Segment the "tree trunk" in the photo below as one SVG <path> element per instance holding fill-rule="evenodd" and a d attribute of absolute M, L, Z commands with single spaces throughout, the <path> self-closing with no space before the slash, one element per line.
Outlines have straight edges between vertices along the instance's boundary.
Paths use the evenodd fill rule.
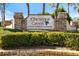
<path fill-rule="evenodd" d="M 69 20 L 70 11 L 69 8 L 70 3 L 68 3 L 68 16 L 67 16 Z M 70 19 L 68 22 L 70 23 Z"/>
<path fill-rule="evenodd" d="M 69 2 L 68 5 L 68 15 L 70 13 L 69 10 Z"/>
<path fill-rule="evenodd" d="M 43 3 L 43 12 L 42 12 L 44 16 L 45 12 L 45 3 Z"/>
<path fill-rule="evenodd" d="M 28 17 L 30 13 L 30 8 L 29 3 L 26 3 L 28 12 Z"/>
<path fill-rule="evenodd" d="M 4 29 L 5 24 L 4 26 L 5 20 L 5 3 L 2 4 L 2 9 L 1 13 L 2 17 L 2 26 Z"/>
<path fill-rule="evenodd" d="M 56 10 L 56 19 L 58 15 L 58 11 L 59 3 L 57 3 Z"/>

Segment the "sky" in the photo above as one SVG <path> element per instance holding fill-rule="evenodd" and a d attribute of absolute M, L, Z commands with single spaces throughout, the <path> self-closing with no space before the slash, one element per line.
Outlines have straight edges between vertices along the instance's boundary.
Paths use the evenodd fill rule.
<path fill-rule="evenodd" d="M 6 3 L 5 10 L 6 20 L 10 20 L 13 19 L 13 16 L 15 12 L 22 12 L 25 18 L 26 16 L 27 18 L 27 7 L 25 3 Z M 42 3 L 30 3 L 30 14 L 38 14 L 42 13 Z M 78 16 L 77 10 L 73 8 L 75 7 L 73 6 L 71 7 L 70 8 L 70 16 L 73 18 Z M 46 5 L 46 12 L 49 12 L 50 14 L 54 12 L 55 8 L 56 7 L 52 7 L 47 4 Z M 62 6 L 68 13 L 67 7 L 68 9 L 67 4 L 68 3 L 60 3 L 61 8 Z"/>

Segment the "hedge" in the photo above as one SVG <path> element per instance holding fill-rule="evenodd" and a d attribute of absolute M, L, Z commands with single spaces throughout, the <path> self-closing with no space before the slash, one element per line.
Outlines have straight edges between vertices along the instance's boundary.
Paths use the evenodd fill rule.
<path fill-rule="evenodd" d="M 59 33 L 55 32 L 57 33 L 49 32 L 47 33 L 48 39 L 47 40 L 49 45 L 53 45 L 64 46 L 64 42 L 65 38 L 64 39 L 63 33 Z"/>
<path fill-rule="evenodd" d="M 69 33 L 64 35 L 65 39 L 65 45 L 68 47 L 75 48 L 73 49 L 78 49 L 79 47 L 79 34 L 75 33 Z"/>
<path fill-rule="evenodd" d="M 17 33 L 13 33 L 5 35 L 1 37 L 1 47 L 14 48 L 22 47 L 31 46 L 50 46 L 48 45 L 55 46 L 63 46 L 73 48 L 79 48 L 79 34 L 77 33 L 71 33 L 57 32 L 15 32 Z"/>

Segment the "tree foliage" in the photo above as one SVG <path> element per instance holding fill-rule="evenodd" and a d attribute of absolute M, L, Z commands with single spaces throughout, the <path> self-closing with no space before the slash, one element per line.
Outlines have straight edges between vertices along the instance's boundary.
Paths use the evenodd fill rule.
<path fill-rule="evenodd" d="M 57 12 L 58 15 L 58 12 L 66 12 L 63 7 L 58 7 Z M 56 15 L 56 11 L 55 10 L 52 14 L 52 16 L 54 19 Z"/>
<path fill-rule="evenodd" d="M 49 15 L 49 13 L 48 12 L 44 12 L 44 15 Z M 43 13 L 38 13 L 41 15 L 43 15 Z"/>
<path fill-rule="evenodd" d="M 58 7 L 57 12 L 58 15 L 58 12 L 66 12 L 64 8 L 62 7 Z M 68 15 L 67 19 L 69 23 L 70 23 L 70 22 L 72 19 L 68 13 L 67 12 L 67 17 Z M 55 18 L 56 16 L 56 12 L 55 10 L 52 14 L 52 17 Z"/>

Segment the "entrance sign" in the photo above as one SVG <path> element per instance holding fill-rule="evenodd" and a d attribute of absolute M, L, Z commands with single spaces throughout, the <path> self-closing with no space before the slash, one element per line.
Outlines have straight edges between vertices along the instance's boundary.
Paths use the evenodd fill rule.
<path fill-rule="evenodd" d="M 29 15 L 29 17 L 27 19 L 27 30 L 53 30 L 54 28 L 54 20 L 51 15 Z"/>

